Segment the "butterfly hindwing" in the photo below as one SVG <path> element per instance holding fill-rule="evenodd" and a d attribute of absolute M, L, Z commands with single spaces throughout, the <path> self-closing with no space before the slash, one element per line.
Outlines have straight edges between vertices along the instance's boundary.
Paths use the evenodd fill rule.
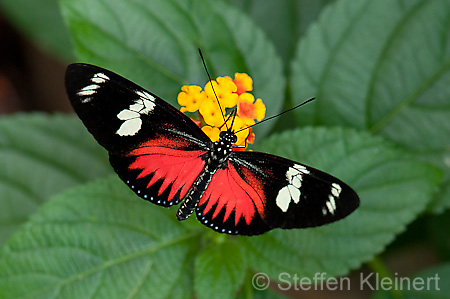
<path fill-rule="evenodd" d="M 142 198 L 163 206 L 169 206 L 178 203 L 186 193 L 196 178 L 203 171 L 205 155 L 211 148 L 211 141 L 189 118 L 161 99 L 128 80 L 112 72 L 95 66 L 84 64 L 74 64 L 69 66 L 66 75 L 66 86 L 69 97 L 75 110 L 87 128 L 94 136 L 98 142 L 108 150 L 111 164 L 122 180 Z"/>
<path fill-rule="evenodd" d="M 344 218 L 359 206 L 359 199 L 355 192 L 343 182 L 328 174 L 313 168 L 280 157 L 258 152 L 233 152 L 228 162 L 228 167 L 217 170 L 222 179 L 212 179 L 205 194 L 200 201 L 197 211 L 197 216 L 201 222 L 219 232 L 250 235 L 259 234 L 274 228 L 301 228 L 318 226 Z"/>

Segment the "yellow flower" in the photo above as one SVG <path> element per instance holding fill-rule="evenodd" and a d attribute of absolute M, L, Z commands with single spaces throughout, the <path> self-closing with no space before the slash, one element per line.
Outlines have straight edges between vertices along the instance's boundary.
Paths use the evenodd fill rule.
<path fill-rule="evenodd" d="M 248 91 L 252 91 L 253 87 L 252 88 L 253 83 L 252 79 L 248 74 L 244 73 L 235 73 L 235 77 L 234 81 L 235 85 L 236 83 L 237 89 L 236 93 L 239 95 L 243 94 L 243 93 Z"/>
<path fill-rule="evenodd" d="M 251 119 L 255 119 L 260 121 L 265 117 L 266 108 L 261 99 L 256 99 L 256 103 L 253 95 L 249 93 L 242 93 L 239 98 L 238 108 L 237 112 L 240 117 Z"/>
<path fill-rule="evenodd" d="M 235 73 L 235 78 L 233 81 L 229 76 L 219 77 L 206 84 L 203 91 L 201 87 L 192 85 L 188 86 L 183 86 L 178 96 L 178 101 L 181 106 L 181 112 L 197 112 L 198 117 L 194 116 L 193 120 L 213 142 L 218 141 L 220 132 L 229 129 L 236 133 L 237 139 L 236 145 L 245 145 L 253 143 L 255 135 L 249 127 L 255 124 L 255 120 L 261 121 L 265 114 L 266 109 L 261 99 L 255 100 L 254 96 L 248 92 L 253 90 L 253 85 L 252 78 L 244 73 Z M 231 111 L 237 109 L 235 117 L 229 117 Z M 244 150 L 244 148 L 234 148 L 234 150 Z M 224 119 L 228 119 L 226 125 L 224 125 Z"/>
<path fill-rule="evenodd" d="M 214 142 L 219 141 L 219 137 L 220 131 L 217 127 L 213 127 L 209 126 L 206 125 L 201 128 L 204 133 Z"/>
<path fill-rule="evenodd" d="M 198 110 L 202 102 L 206 99 L 206 94 L 201 90 L 203 89 L 199 86 L 191 85 L 190 86 L 186 85 L 181 88 L 182 91 L 178 94 L 177 100 L 178 98 L 178 103 L 182 106 L 180 110 L 182 112 L 194 112 Z"/>
<path fill-rule="evenodd" d="M 222 107 L 223 108 L 230 108 L 236 106 L 238 99 L 238 95 L 236 92 L 237 88 L 235 84 L 231 78 L 227 76 L 223 77 L 217 77 L 216 81 L 211 81 L 206 84 L 204 89 L 207 96 L 209 98 L 216 100 L 216 95 Z M 214 92 L 213 90 L 214 87 Z M 215 90 L 215 95 L 214 93 Z"/>
<path fill-rule="evenodd" d="M 199 112 L 203 119 L 206 124 L 212 126 L 219 127 L 224 123 L 223 112 L 220 111 L 219 106 L 217 100 L 207 97 L 202 103 L 199 108 Z"/>

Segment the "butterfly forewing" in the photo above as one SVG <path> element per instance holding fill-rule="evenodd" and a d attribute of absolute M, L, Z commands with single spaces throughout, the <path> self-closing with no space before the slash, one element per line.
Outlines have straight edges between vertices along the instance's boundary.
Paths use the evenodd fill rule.
<path fill-rule="evenodd" d="M 66 75 L 66 86 L 69 97 L 75 110 L 87 128 L 94 136 L 98 142 L 108 150 L 111 163 L 118 175 L 141 197 L 160 205 L 167 206 L 177 204 L 186 193 L 195 179 L 202 171 L 205 163 L 204 156 L 211 149 L 211 141 L 189 118 L 155 95 L 145 90 L 128 80 L 107 70 L 95 66 L 83 64 L 74 64 L 69 66 Z"/>
<path fill-rule="evenodd" d="M 356 193 L 347 185 L 333 176 L 318 170 L 287 159 L 259 152 L 234 152 L 228 162 L 228 167 L 218 171 L 222 179 L 213 179 L 201 200 L 197 209 L 197 216 L 201 222 L 219 232 L 248 235 L 259 234 L 274 228 L 302 228 L 318 226 L 344 218 L 358 207 L 359 199 Z"/>
<path fill-rule="evenodd" d="M 66 74 L 66 88 L 73 107 L 88 129 L 102 146 L 110 152 L 120 152 L 150 139 L 156 139 L 162 136 L 167 137 L 181 138 L 191 142 L 189 146 L 208 150 L 211 146 L 211 141 L 188 117 L 155 95 L 130 81 L 108 70 L 87 64 L 73 64 L 68 67 Z M 173 147 L 178 147 L 175 143 Z"/>

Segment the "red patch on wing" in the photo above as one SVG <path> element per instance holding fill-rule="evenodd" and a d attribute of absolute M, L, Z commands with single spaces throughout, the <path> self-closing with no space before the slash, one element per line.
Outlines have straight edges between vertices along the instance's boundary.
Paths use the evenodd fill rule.
<path fill-rule="evenodd" d="M 207 188 L 205 192 L 200 200 L 199 205 L 206 204 L 203 213 L 204 215 L 213 208 L 214 204 L 217 204 L 214 211 L 212 218 L 216 217 L 224 207 L 226 209 L 223 222 L 227 221 L 232 211 L 235 211 L 235 225 L 237 225 L 242 216 L 248 225 L 251 223 L 255 213 L 258 212 L 262 218 L 264 218 L 265 204 L 265 198 L 262 189 L 262 182 L 247 169 L 241 169 L 242 177 L 231 163 L 228 161 L 228 168 L 217 170 Z"/>
<path fill-rule="evenodd" d="M 127 154 L 129 156 L 136 156 L 136 160 L 128 166 L 131 169 L 142 169 L 137 178 L 141 178 L 150 175 L 152 175 L 147 187 L 149 187 L 159 180 L 164 180 L 157 194 L 160 195 L 172 184 L 170 192 L 168 197 L 168 201 L 172 200 L 175 194 L 180 190 L 180 199 L 184 197 L 191 186 L 204 168 L 205 163 L 201 157 L 207 151 L 198 151 L 180 150 L 171 148 L 177 144 L 170 140 L 172 143 L 166 143 L 162 139 L 145 142 Z M 158 146 L 156 145 L 165 145 L 171 147 Z"/>

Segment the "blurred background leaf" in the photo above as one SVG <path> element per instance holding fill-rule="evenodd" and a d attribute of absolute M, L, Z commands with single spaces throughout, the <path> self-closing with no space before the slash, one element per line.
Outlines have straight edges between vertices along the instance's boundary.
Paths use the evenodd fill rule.
<path fill-rule="evenodd" d="M 37 208 L 51 196 L 67 188 L 93 179 L 111 172 L 111 168 L 107 159 L 106 152 L 101 148 L 97 144 L 75 116 L 66 116 L 58 115 L 52 116 L 41 114 L 23 114 L 0 118 L 0 164 L 2 169 L 0 177 L 0 245 L 24 223 L 28 220 L 29 216 L 36 212 Z"/>
<path fill-rule="evenodd" d="M 317 18 L 319 14 L 326 5 L 336 0 L 284 0 L 272 1 L 250 0 L 228 0 L 228 2 L 233 4 L 247 14 L 265 33 L 273 43 L 278 53 L 282 58 L 285 66 L 289 66 L 289 62 L 294 58 L 296 46 L 300 37 L 304 35 L 310 24 Z M 289 69 L 284 70 L 289 73 Z M 277 20 L 272 22 L 271 20 Z"/>
<path fill-rule="evenodd" d="M 58 57 L 66 60 L 73 59 L 72 48 L 70 44 L 70 36 L 61 16 L 58 4 L 58 0 L 40 0 L 36 1 L 20 0 L 0 0 L 0 8 L 10 21 L 29 38 L 49 52 Z"/>
<path fill-rule="evenodd" d="M 181 298 L 192 298 L 186 278 L 192 281 L 192 276 L 186 276 L 192 269 L 192 251 L 198 242 L 198 232 L 189 232 L 189 226 L 178 221 L 173 212 L 148 203 L 137 197 L 115 176 L 84 186 L 80 186 L 62 193 L 42 207 L 22 229 L 2 248 L 0 263 L 0 288 L 2 296 L 6 298 L 31 297 L 36 298 L 87 298 L 91 297 L 124 298 L 134 297 L 151 298 L 170 298 L 171 294 L 181 295 Z"/>
<path fill-rule="evenodd" d="M 207 298 L 233 298 L 238 292 L 241 286 L 245 276 L 247 268 L 246 262 L 243 256 L 241 248 L 237 242 L 225 241 L 225 236 L 218 242 L 212 242 L 203 247 L 200 252 L 197 253 L 194 272 L 194 280 L 196 295 L 198 299 Z"/>

